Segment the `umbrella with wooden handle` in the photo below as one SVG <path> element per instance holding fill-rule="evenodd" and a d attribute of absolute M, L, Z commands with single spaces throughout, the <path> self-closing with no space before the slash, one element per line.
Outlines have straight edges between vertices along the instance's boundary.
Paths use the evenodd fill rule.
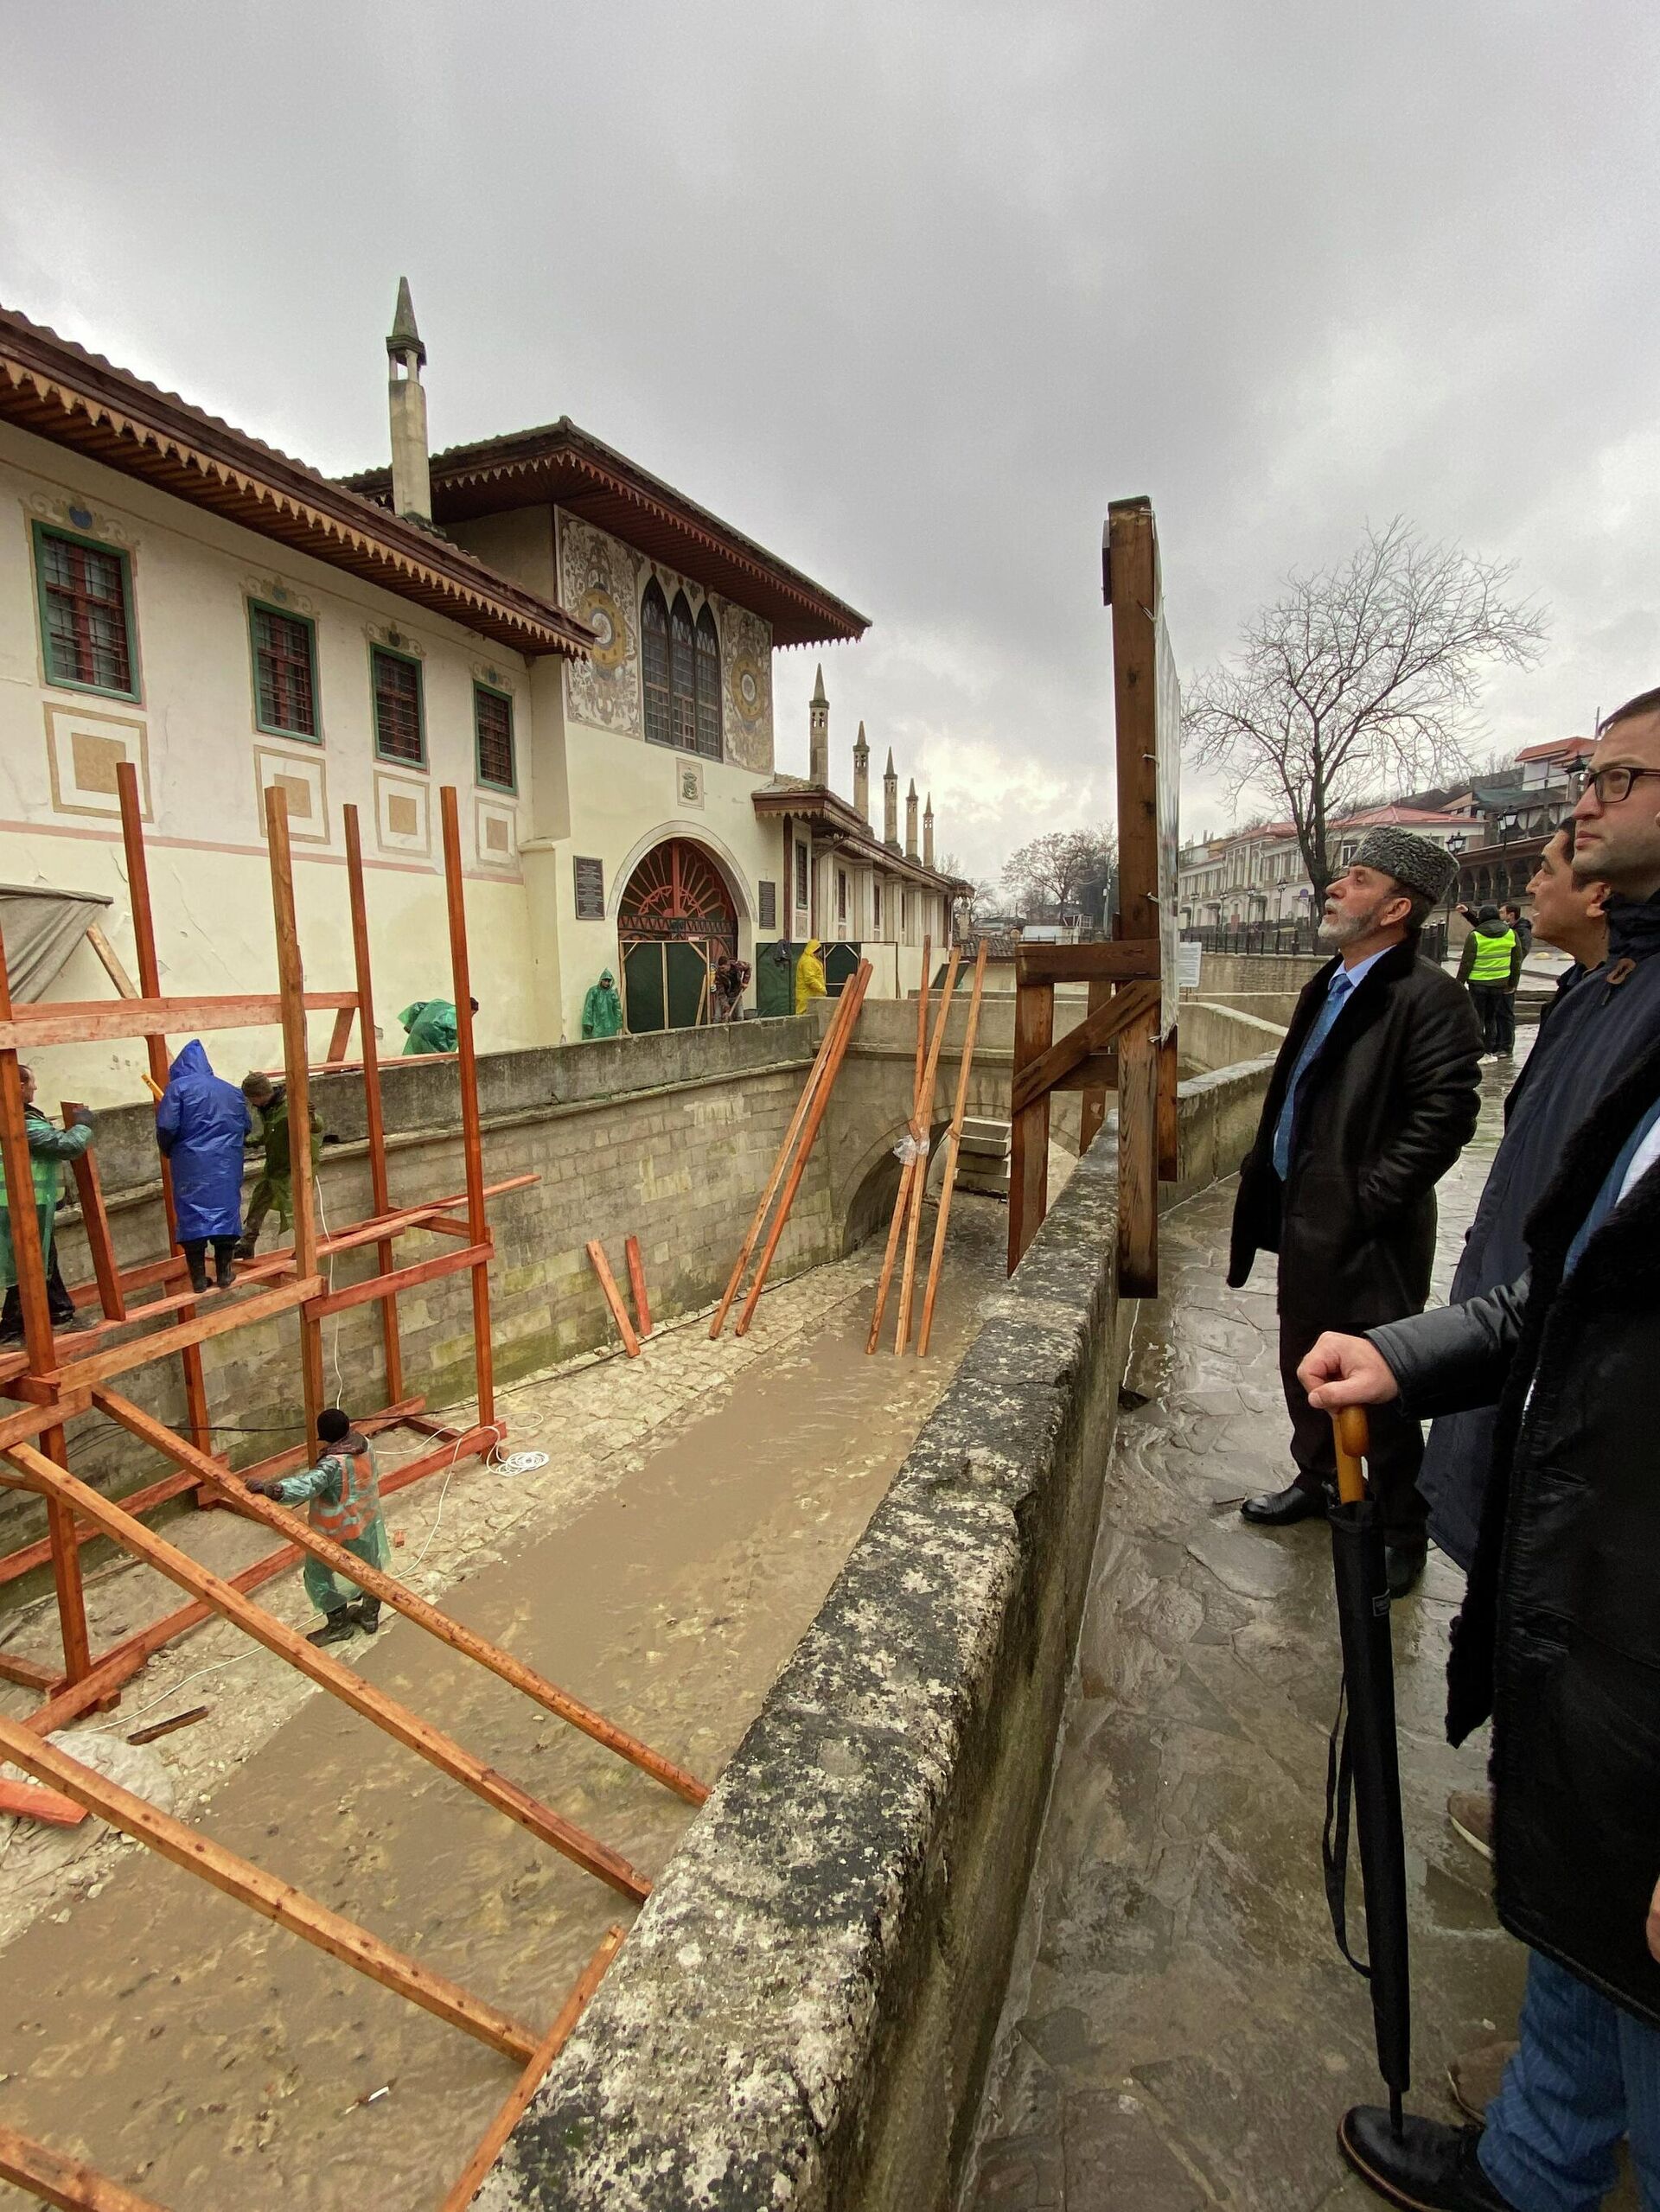
<path fill-rule="evenodd" d="M 1364 1476 L 1370 1428 L 1363 1409 L 1354 1406 L 1332 1413 L 1339 1497 L 1329 1508 L 1336 1600 L 1343 1658 L 1343 1686 L 1330 1745 L 1323 1856 L 1328 1903 L 1339 1948 L 1370 1985 L 1379 2068 L 1389 2090 L 1391 2130 L 1398 2140 L 1402 2133 L 1402 2098 L 1409 2085 L 1410 2007 L 1406 1868 L 1396 1732 L 1390 1609 L 1382 1525 Z M 1357 1835 L 1367 1926 L 1367 1959 L 1358 1960 L 1350 1945 L 1346 1925 L 1345 1891 L 1351 1807 Z"/>

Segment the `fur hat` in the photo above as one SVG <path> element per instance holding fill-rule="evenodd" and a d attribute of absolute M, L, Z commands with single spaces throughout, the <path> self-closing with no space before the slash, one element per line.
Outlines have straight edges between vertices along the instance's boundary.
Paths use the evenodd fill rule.
<path fill-rule="evenodd" d="M 1397 826 L 1380 826 L 1369 831 L 1356 856 L 1356 864 L 1364 865 L 1393 878 L 1408 891 L 1419 893 L 1438 904 L 1452 889 L 1459 873 L 1459 860 L 1430 839 Z"/>

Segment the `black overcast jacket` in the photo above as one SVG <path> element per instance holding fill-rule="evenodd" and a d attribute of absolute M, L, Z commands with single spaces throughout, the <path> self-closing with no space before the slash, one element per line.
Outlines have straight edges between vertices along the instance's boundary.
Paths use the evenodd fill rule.
<path fill-rule="evenodd" d="M 1448 1737 L 1458 1743 L 1491 1712 L 1496 1900 L 1505 1926 L 1650 2024 L 1660 2028 L 1660 1969 L 1645 1944 L 1644 1921 L 1660 1871 L 1660 1462 L 1653 1412 L 1660 1358 L 1660 1170 L 1650 1171 L 1603 1224 L 1564 1280 L 1564 1259 L 1625 1139 L 1660 1092 L 1660 1049 L 1650 1049 L 1577 1133 L 1563 1168 L 1527 1224 L 1531 1270 L 1506 1288 L 1371 1333 L 1398 1379 L 1406 1411 L 1419 1415 L 1497 1403 L 1495 1448 L 1475 1558 L 1449 1661 Z"/>
<path fill-rule="evenodd" d="M 1467 993 L 1441 970 L 1418 958 L 1415 938 L 1384 953 L 1353 991 L 1300 1087 L 1287 1176 L 1282 1188 L 1272 1159 L 1273 1139 L 1292 1071 L 1321 1007 L 1338 961 L 1328 962 L 1304 989 L 1276 1064 L 1255 1143 L 1242 1164 L 1233 1225 L 1228 1283 L 1242 1285 L 1260 1249 L 1279 1252 L 1279 1308 L 1293 1328 L 1360 1328 L 1420 1310 L 1428 1293 L 1435 1233 L 1434 1186 L 1472 1135 L 1478 1114 L 1480 1030 Z"/>

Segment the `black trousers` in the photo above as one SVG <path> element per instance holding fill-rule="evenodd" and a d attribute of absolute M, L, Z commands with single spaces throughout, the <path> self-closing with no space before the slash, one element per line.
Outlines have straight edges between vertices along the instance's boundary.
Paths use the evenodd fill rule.
<path fill-rule="evenodd" d="M 1368 1408 L 1371 1450 L 1366 1472 L 1381 1511 L 1386 1543 L 1415 1551 L 1425 1549 L 1427 1506 L 1415 1486 L 1425 1449 L 1421 1425 L 1392 1404 Z M 1315 1329 L 1280 1315 L 1280 1365 L 1287 1409 L 1292 1423 L 1292 1450 L 1299 1487 L 1336 1494 L 1336 1452 L 1331 1415 L 1311 1406 L 1295 1370 L 1325 1327 L 1343 1325 L 1327 1323 Z"/>
<path fill-rule="evenodd" d="M 1513 1050 L 1515 1037 L 1515 1002 L 1512 994 L 1502 986 L 1472 984 L 1466 985 L 1481 1027 L 1484 1050 L 1510 1056 Z"/>
<path fill-rule="evenodd" d="M 49 1256 L 47 1279 L 49 1315 L 54 1323 L 61 1325 L 74 1317 L 76 1310 L 61 1277 L 55 1238 Z M 15 1284 L 7 1289 L 0 1317 L 0 1335 L 22 1335 L 22 1322 L 20 1288 Z"/>

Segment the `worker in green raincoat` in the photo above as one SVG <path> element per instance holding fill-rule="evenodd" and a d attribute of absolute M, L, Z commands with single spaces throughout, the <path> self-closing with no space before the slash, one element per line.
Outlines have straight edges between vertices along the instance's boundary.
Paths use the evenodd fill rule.
<path fill-rule="evenodd" d="M 598 982 L 590 987 L 585 996 L 582 1016 L 581 1034 L 584 1040 L 616 1036 L 622 1030 L 622 1017 L 621 1003 L 612 972 L 609 968 L 603 972 Z"/>
<path fill-rule="evenodd" d="M 248 1142 L 264 1142 L 264 1168 L 250 1195 L 246 1211 L 242 1235 L 235 1248 L 237 1259 L 252 1260 L 265 1218 L 275 1210 L 281 1232 L 291 1229 L 293 1220 L 292 1169 L 286 1087 L 274 1083 L 264 1072 L 253 1071 L 244 1078 L 241 1087 L 244 1097 L 259 1120 L 259 1133 Z M 315 1171 L 320 1160 L 323 1140 L 322 1124 L 314 1107 L 310 1110 L 311 1163 Z"/>
<path fill-rule="evenodd" d="M 439 999 L 413 1002 L 397 1018 L 407 1033 L 404 1055 L 453 1053 L 458 1049 L 457 1012 L 453 1003 Z M 469 1000 L 474 1014 L 479 1010 L 477 999 Z"/>
<path fill-rule="evenodd" d="M 30 1068 L 20 1064 L 18 1070 L 24 1106 L 25 1128 L 30 1157 L 32 1189 L 42 1255 L 48 1275 L 48 1309 L 54 1329 L 90 1325 L 90 1319 L 80 1316 L 63 1282 L 54 1246 L 54 1219 L 61 1191 L 62 1166 L 84 1153 L 91 1139 L 93 1119 L 83 1108 L 73 1126 L 59 1131 L 35 1105 L 35 1079 Z M 0 1284 L 4 1285 L 3 1310 L 0 1311 L 0 1342 L 20 1342 L 23 1335 L 21 1297 L 12 1241 L 10 1198 L 6 1189 L 3 1159 L 0 1157 Z"/>
<path fill-rule="evenodd" d="M 249 1482 L 247 1488 L 287 1506 L 308 1501 L 310 1527 L 384 1572 L 389 1566 L 391 1555 L 373 1452 L 367 1438 L 353 1429 L 345 1411 L 333 1406 L 319 1413 L 316 1430 L 322 1450 L 316 1464 L 294 1476 Z M 358 1626 L 373 1635 L 379 1626 L 380 1600 L 363 1594 L 356 1584 L 308 1555 L 303 1568 L 304 1587 L 314 1606 L 325 1616 L 322 1625 L 308 1636 L 313 1644 L 324 1645 L 348 1638 Z"/>

